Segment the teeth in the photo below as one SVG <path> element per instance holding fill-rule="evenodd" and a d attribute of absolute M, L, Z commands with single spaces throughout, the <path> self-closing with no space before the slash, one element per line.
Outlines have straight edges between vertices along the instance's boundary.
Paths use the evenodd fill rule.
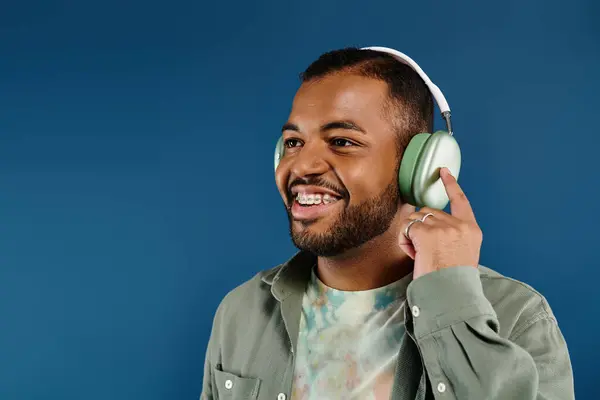
<path fill-rule="evenodd" d="M 338 200 L 335 197 L 328 194 L 311 194 L 297 193 L 296 199 L 300 204 L 307 205 L 329 204 Z"/>

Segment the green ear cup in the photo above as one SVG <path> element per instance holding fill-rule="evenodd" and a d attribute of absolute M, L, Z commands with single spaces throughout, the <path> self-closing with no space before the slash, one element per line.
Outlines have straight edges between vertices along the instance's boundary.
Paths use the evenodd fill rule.
<path fill-rule="evenodd" d="M 444 209 L 449 202 L 444 185 L 439 176 L 439 169 L 446 166 L 457 180 L 461 164 L 461 154 L 459 146 L 453 136 L 444 131 L 438 131 L 433 134 L 425 133 L 415 135 L 407 147 L 402 158 L 399 174 L 399 186 L 403 200 L 417 207 L 428 207 L 438 209 Z"/>
<path fill-rule="evenodd" d="M 416 200 L 414 197 L 412 190 L 412 184 L 419 158 L 422 153 L 422 150 L 431 134 L 427 133 L 421 133 L 414 136 L 405 150 L 402 157 L 399 173 L 399 186 L 403 201 L 416 206 Z"/>
<path fill-rule="evenodd" d="M 274 159 L 274 169 L 276 170 L 283 155 L 284 149 L 283 137 L 281 135 L 277 142 L 275 150 Z"/>

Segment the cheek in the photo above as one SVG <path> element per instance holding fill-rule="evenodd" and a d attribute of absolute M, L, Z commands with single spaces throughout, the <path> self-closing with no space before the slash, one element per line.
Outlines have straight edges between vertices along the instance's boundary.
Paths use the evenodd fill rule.
<path fill-rule="evenodd" d="M 381 158 L 365 164 L 360 167 L 355 166 L 346 170 L 343 176 L 340 174 L 347 189 L 350 194 L 351 199 L 354 198 L 359 201 L 367 198 L 371 198 L 379 194 L 386 189 L 393 180 L 397 179 L 396 172 L 396 166 L 390 163 L 386 163 Z"/>

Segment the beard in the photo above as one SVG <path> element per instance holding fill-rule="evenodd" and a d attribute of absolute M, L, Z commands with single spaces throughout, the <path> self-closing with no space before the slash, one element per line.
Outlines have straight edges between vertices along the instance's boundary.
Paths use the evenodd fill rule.
<path fill-rule="evenodd" d="M 343 210 L 331 224 L 330 228 L 325 233 L 311 233 L 308 228 L 312 222 L 302 222 L 294 221 L 290 209 L 286 208 L 288 214 L 290 235 L 294 244 L 298 249 L 309 252 L 322 257 L 331 257 L 340 255 L 349 250 L 360 246 L 388 230 L 398 210 L 399 198 L 399 192 L 398 183 L 396 178 L 382 193 L 359 204 L 344 207 Z M 294 230 L 293 222 L 302 224 L 305 229 L 298 231 Z M 347 201 L 347 196 L 337 201 Z"/>

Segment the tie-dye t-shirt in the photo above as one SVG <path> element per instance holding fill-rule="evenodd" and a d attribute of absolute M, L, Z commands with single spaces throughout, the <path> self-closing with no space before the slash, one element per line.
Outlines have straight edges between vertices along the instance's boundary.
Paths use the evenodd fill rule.
<path fill-rule="evenodd" d="M 384 287 L 366 291 L 348 292 L 336 290 L 325 286 L 318 278 L 313 271 L 312 277 L 304 295 L 297 348 L 294 382 L 291 400 L 390 399 L 398 351 L 404 332 L 404 304 L 406 289 L 412 278 L 412 274 Z"/>

